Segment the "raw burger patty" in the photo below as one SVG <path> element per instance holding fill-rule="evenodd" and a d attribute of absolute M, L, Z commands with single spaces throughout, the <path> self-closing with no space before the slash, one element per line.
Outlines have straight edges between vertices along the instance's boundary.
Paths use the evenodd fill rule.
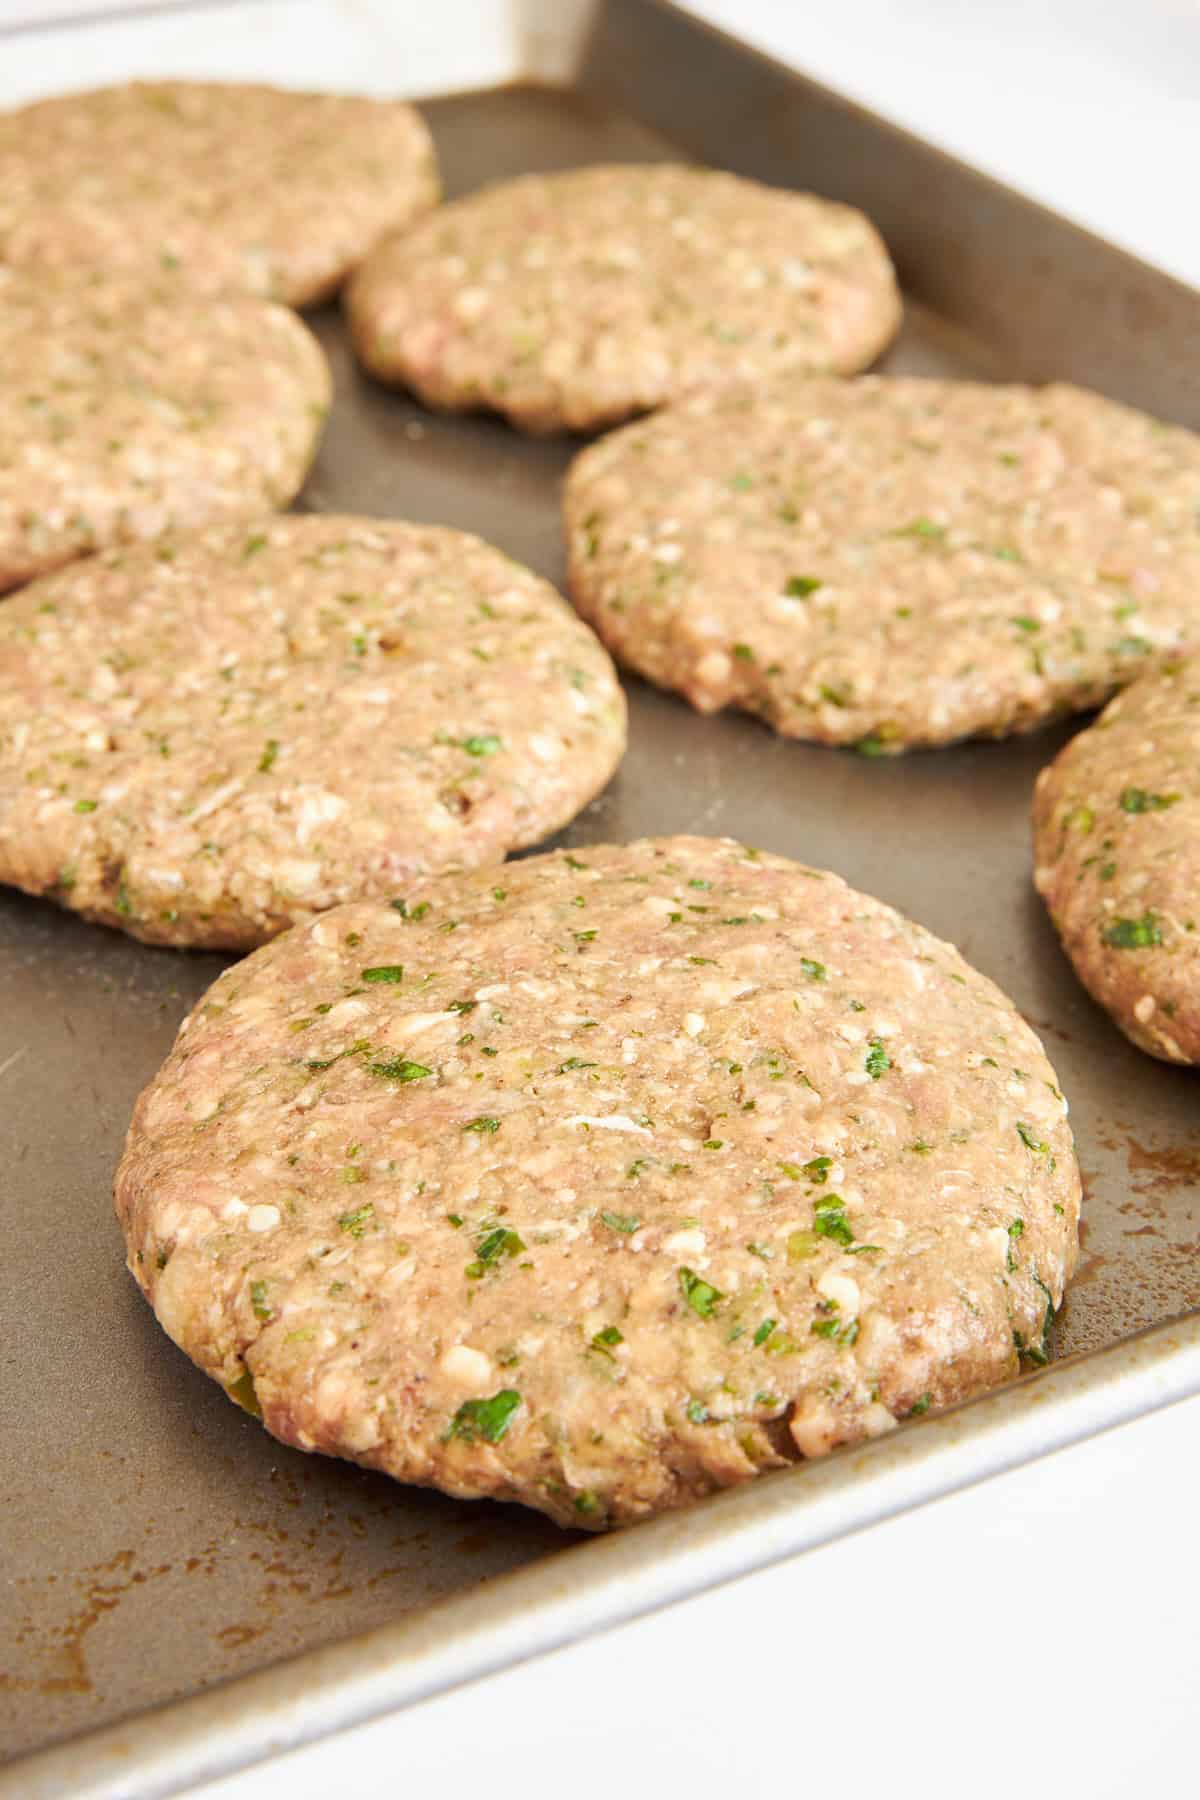
<path fill-rule="evenodd" d="M 91 559 L 34 584 L 0 608 L 0 879 L 151 942 L 241 949 L 349 898 L 392 896 L 417 875 L 495 862 L 566 824 L 610 777 L 625 747 L 625 704 L 608 655 L 549 585 L 476 538 L 452 530 L 356 518 L 288 516 L 217 529 Z"/>
<path fill-rule="evenodd" d="M 526 430 L 588 429 L 661 405 L 692 385 L 738 375 L 758 377 L 786 368 L 854 371 L 868 364 L 896 332 L 901 308 L 886 248 L 867 219 L 851 208 L 719 172 L 666 165 L 605 166 L 507 181 L 453 204 L 412 232 L 388 239 L 371 256 L 347 292 L 351 327 L 361 359 L 382 380 L 407 384 L 434 407 L 495 409 Z"/>
<path fill-rule="evenodd" d="M 153 536 L 169 528 L 251 516 L 292 500 L 310 467 L 331 397 L 330 375 L 322 351 L 308 329 L 288 310 L 250 297 L 197 300 L 170 287 L 149 298 L 128 280 L 70 278 L 46 281 L 0 271 L 0 591 L 104 545 Z"/>
<path fill-rule="evenodd" d="M 698 397 L 591 446 L 573 462 L 566 488 L 570 588 L 577 605 L 623 662 L 708 712 L 732 705 L 759 714 L 786 736 L 885 752 L 1028 729 L 1052 715 L 1095 705 L 1200 626 L 1200 438 L 1082 390 L 874 377 L 851 383 L 795 378 Z"/>
<path fill-rule="evenodd" d="M 1180 1063 L 1200 1063 L 1200 657 L 1170 659 L 1113 701 L 1094 725 L 1077 736 L 1038 778 L 1034 807 L 1035 881 L 1082 982 L 1134 1043 L 1154 1056 Z"/>
<path fill-rule="evenodd" d="M 1020 1351 L 1042 1361 L 1045 1329 L 1076 1259 L 1080 1185 L 1064 1103 L 1040 1044 L 1003 995 L 947 945 L 832 876 L 722 841 L 682 837 L 548 855 L 406 889 L 402 905 L 354 904 L 294 930 L 222 976 L 183 1027 L 169 1060 L 139 1101 L 115 1187 L 132 1271 L 174 1341 L 287 1443 L 343 1456 L 463 1496 L 521 1500 L 565 1524 L 599 1528 L 676 1506 L 769 1469 L 859 1440 L 1017 1374 Z"/>
<path fill-rule="evenodd" d="M 262 86 L 163 81 L 106 88 L 47 99 L 0 115 L 0 262 L 42 270 L 80 266 L 118 270 L 146 280 L 173 270 L 207 293 L 233 288 L 303 306 L 331 293 L 384 232 L 405 225 L 437 203 L 440 185 L 431 138 L 420 116 L 406 104 L 348 96 L 291 92 Z"/>

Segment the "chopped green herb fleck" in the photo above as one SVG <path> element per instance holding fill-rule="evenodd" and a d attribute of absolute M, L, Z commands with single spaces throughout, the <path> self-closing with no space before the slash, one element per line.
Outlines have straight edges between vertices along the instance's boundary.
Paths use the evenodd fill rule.
<path fill-rule="evenodd" d="M 250 1297 L 252 1309 L 256 1318 L 265 1321 L 269 1320 L 274 1316 L 273 1311 L 267 1299 L 267 1284 L 263 1279 L 250 1282 Z"/>
<path fill-rule="evenodd" d="M 1010 1272 L 1016 1268 L 1016 1246 L 1017 1242 L 1023 1234 L 1025 1226 L 1023 1218 L 1014 1218 L 1007 1228 L 1009 1241 L 1007 1252 L 1007 1267 Z"/>
<path fill-rule="evenodd" d="M 764 1318 L 754 1333 L 753 1342 L 756 1347 L 763 1345 L 775 1330 L 777 1322 L 774 1318 Z"/>
<path fill-rule="evenodd" d="M 481 758 L 493 755 L 502 748 L 502 740 L 494 734 L 480 734 L 469 737 L 462 741 L 461 747 L 471 756 Z"/>
<path fill-rule="evenodd" d="M 374 1208 L 372 1203 L 367 1203 L 353 1211 L 341 1215 L 338 1220 L 339 1228 L 355 1239 L 361 1239 L 374 1216 Z"/>
<path fill-rule="evenodd" d="M 694 1424 L 703 1424 L 709 1421 L 709 1413 L 703 1402 L 696 1398 L 690 1398 L 685 1409 L 688 1420 Z"/>
<path fill-rule="evenodd" d="M 813 1158 L 802 1166 L 802 1171 L 813 1184 L 821 1184 L 827 1179 L 829 1170 L 832 1165 L 832 1159 L 828 1156 L 823 1155 Z"/>
<path fill-rule="evenodd" d="M 465 1401 L 454 1415 L 446 1435 L 448 1439 L 457 1438 L 469 1443 L 481 1438 L 490 1443 L 498 1443 L 506 1434 L 513 1414 L 521 1404 L 521 1397 L 518 1391 L 504 1388 L 489 1398 L 478 1398 Z"/>
<path fill-rule="evenodd" d="M 434 1073 L 429 1067 L 407 1059 L 398 1058 L 369 1064 L 371 1073 L 381 1078 L 406 1083 L 429 1077 Z"/>
<path fill-rule="evenodd" d="M 262 1409 L 257 1397 L 252 1374 L 249 1369 L 245 1369 L 241 1375 L 226 1390 L 231 1398 L 248 1413 L 257 1418 L 262 1418 Z"/>
<path fill-rule="evenodd" d="M 279 740 L 273 739 L 268 739 L 259 760 L 258 771 L 264 773 L 269 772 L 274 765 L 280 748 Z"/>
<path fill-rule="evenodd" d="M 494 1117 L 486 1116 L 479 1116 L 464 1124 L 462 1128 L 463 1132 L 471 1132 L 481 1134 L 491 1134 L 497 1132 L 500 1127 L 500 1121 Z"/>
<path fill-rule="evenodd" d="M 909 1410 L 909 1416 L 920 1416 L 928 1412 L 931 1404 L 931 1395 L 927 1393 L 919 1397 L 913 1404 Z"/>
<path fill-rule="evenodd" d="M 796 598 L 807 598 L 820 589 L 823 584 L 821 580 L 809 576 L 793 575 L 787 579 L 784 590 L 786 596 Z"/>
<path fill-rule="evenodd" d="M 1137 787 L 1126 787 L 1122 792 L 1120 798 L 1120 806 L 1123 811 L 1130 814 L 1139 814 L 1165 810 L 1179 802 L 1182 797 L 1178 792 L 1163 794 L 1153 793 Z"/>
<path fill-rule="evenodd" d="M 380 985 L 397 984 L 402 983 L 404 976 L 404 969 L 402 965 L 378 965 L 362 969 L 360 977 L 364 983 Z"/>
<path fill-rule="evenodd" d="M 686 1302 L 691 1309 L 703 1318 L 711 1317 L 715 1308 L 724 1297 L 721 1292 L 689 1268 L 681 1267 L 678 1271 L 679 1284 Z"/>
<path fill-rule="evenodd" d="M 637 1231 L 640 1225 L 640 1220 L 637 1216 L 620 1214 L 612 1211 L 603 1211 L 600 1218 L 610 1229 L 627 1235 Z"/>
<path fill-rule="evenodd" d="M 254 534 L 246 539 L 243 548 L 243 559 L 247 560 L 267 547 L 268 539 L 264 534 Z"/>
<path fill-rule="evenodd" d="M 840 1195 L 831 1194 L 814 1203 L 814 1230 L 817 1234 L 843 1245 L 851 1245 L 855 1240 L 846 1216 L 844 1201 Z"/>
<path fill-rule="evenodd" d="M 805 975 L 810 979 L 816 981 L 822 981 L 826 979 L 827 969 L 821 962 L 808 958 L 800 958 L 800 966 Z"/>
<path fill-rule="evenodd" d="M 80 814 L 86 814 L 94 812 L 98 806 L 98 802 L 90 799 L 81 799 L 76 801 L 74 808 L 75 813 Z"/>
<path fill-rule="evenodd" d="M 872 1080 L 878 1080 L 893 1065 L 881 1041 L 873 1038 L 863 1066 Z"/>

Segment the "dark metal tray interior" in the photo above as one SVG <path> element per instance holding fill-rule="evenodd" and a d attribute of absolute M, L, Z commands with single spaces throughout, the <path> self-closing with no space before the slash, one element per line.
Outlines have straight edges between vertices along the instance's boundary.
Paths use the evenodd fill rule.
<path fill-rule="evenodd" d="M 109 1198 L 111 1174 L 135 1095 L 163 1058 L 182 1015 L 222 966 L 221 958 L 153 951 L 7 891 L 0 893 L 0 1188 L 4 1202 L 0 1644 L 0 1748 L 13 1755 L 390 1619 L 538 1556 L 587 1554 L 532 1513 L 458 1503 L 275 1445 L 167 1342 L 127 1276 Z M 747 718 L 697 718 L 682 703 L 632 682 L 631 752 L 615 783 L 568 834 L 575 843 L 679 830 L 725 833 L 835 869 L 951 940 L 1009 992 L 1045 1038 L 1071 1103 L 1088 1193 L 1085 1259 L 1057 1329 L 1058 1353 L 1085 1352 L 1200 1303 L 1200 1140 L 1194 1079 L 1132 1051 L 1077 986 L 1030 887 L 1027 818 L 1031 780 L 1068 731 L 885 762 L 781 742 Z M 1200 301 L 809 85 L 708 38 L 670 13 L 629 4 L 609 7 L 578 90 L 510 89 L 437 101 L 428 108 L 453 193 L 522 169 L 686 153 L 859 199 L 882 219 L 916 299 L 888 368 L 923 373 L 1071 373 L 1200 424 L 1200 401 L 1179 384 Z M 337 373 L 337 407 L 302 505 L 447 522 L 477 530 L 554 580 L 563 579 L 556 491 L 571 445 L 524 441 L 496 422 L 439 420 L 356 374 L 335 310 L 314 318 Z M 670 129 L 672 140 L 605 104 L 605 92 Z"/>

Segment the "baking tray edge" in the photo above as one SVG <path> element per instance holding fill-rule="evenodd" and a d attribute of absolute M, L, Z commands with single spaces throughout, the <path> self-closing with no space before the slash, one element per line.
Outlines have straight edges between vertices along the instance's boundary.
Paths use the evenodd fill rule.
<path fill-rule="evenodd" d="M 660 1519 L 464 1593 L 405 1620 L 320 1649 L 20 1760 L 0 1773 L 2 1800 L 144 1800 L 174 1794 L 663 1608 L 716 1585 L 825 1544 L 1200 1393 L 1200 1313 L 1192 1313 L 1100 1352 L 1059 1363 L 1015 1385 L 866 1446 L 726 1492 L 692 1511 Z M 663 33 L 690 61 L 722 58 L 752 85 L 801 87 L 823 113 L 867 123 L 873 132 L 901 137 L 955 179 L 972 183 L 991 206 L 1012 206 L 1068 231 L 1113 275 L 1117 290 L 1151 296 L 1151 310 L 1196 305 L 1189 290 L 838 96 L 661 0 L 614 0 L 602 9 L 583 85 L 619 82 L 624 102 L 635 114 L 654 69 L 672 68 L 672 116 L 649 121 L 687 145 L 687 84 L 677 54 L 663 60 Z M 1200 399 L 1178 365 L 1155 373 L 1150 342 L 1144 374 L 1129 400 L 1200 424 Z M 972 294 L 969 254 L 935 300 L 951 316 Z M 886 196 L 860 196 L 889 231 Z M 635 62 L 646 72 L 631 92 L 625 77 Z"/>

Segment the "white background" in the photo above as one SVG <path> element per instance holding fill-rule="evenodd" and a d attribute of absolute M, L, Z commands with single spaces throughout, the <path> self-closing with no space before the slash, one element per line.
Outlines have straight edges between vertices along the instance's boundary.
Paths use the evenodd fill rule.
<path fill-rule="evenodd" d="M 1195 1494 L 1200 1399 L 624 1629 L 204 1790 L 208 1800 L 316 1799 L 484 1793 L 493 1800 L 621 1800 L 808 1794 L 993 1800 L 1021 1789 L 1101 1800 L 1193 1795 L 1200 1786 L 1194 1751 L 1200 1660 Z M 1200 286 L 1200 0 L 704 0 L 698 11 Z M 49 56 L 39 33 L 2 34 L 15 23 L 102 9 L 102 0 L 0 0 L 0 98 L 10 99 L 132 72 L 226 73 L 422 91 L 508 78 L 518 71 L 510 8 L 478 0 L 273 0 L 72 29 Z"/>

